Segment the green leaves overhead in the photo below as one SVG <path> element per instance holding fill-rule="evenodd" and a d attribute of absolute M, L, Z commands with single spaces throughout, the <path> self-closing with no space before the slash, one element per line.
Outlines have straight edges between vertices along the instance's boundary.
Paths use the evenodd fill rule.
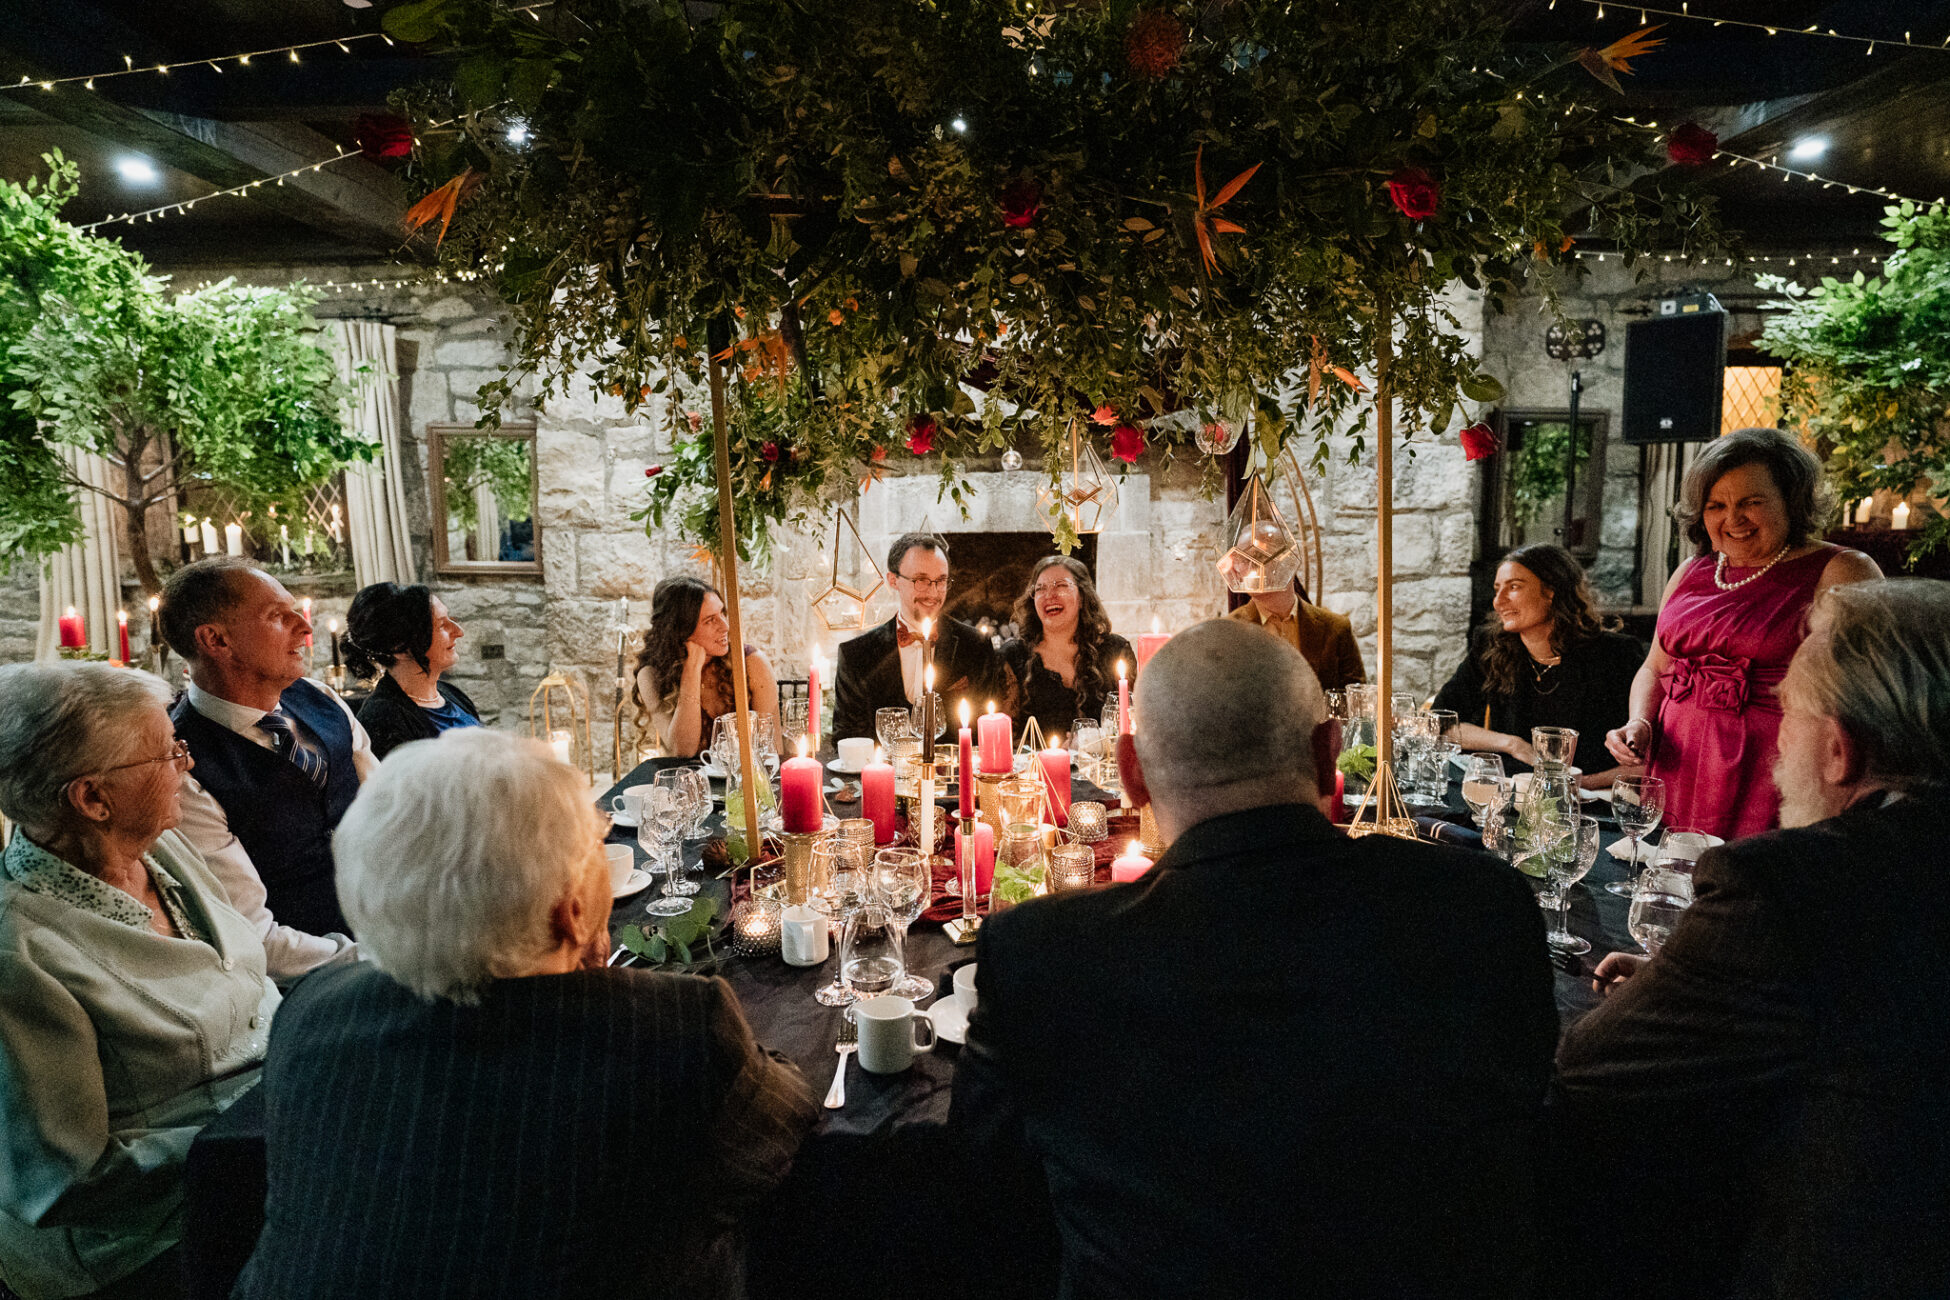
<path fill-rule="evenodd" d="M 419 0 L 388 15 L 394 36 L 437 43 L 457 58 L 454 80 L 411 97 L 431 187 L 474 167 L 489 179 L 460 209 L 441 253 L 450 266 L 488 278 L 515 307 L 520 363 L 554 392 L 595 381 L 633 407 L 666 379 L 697 383 L 708 324 L 736 316 L 740 341 L 734 431 L 746 448 L 772 441 L 796 452 L 744 508 L 761 533 L 818 492 L 866 472 L 873 448 L 901 457 L 909 417 L 932 415 L 946 464 L 1021 441 L 1055 451 L 1071 414 L 1103 405 L 1139 422 L 1192 406 L 1279 410 L 1272 443 L 1359 415 L 1372 392 L 1334 381 L 1313 397 L 1293 375 L 1312 355 L 1352 375 L 1370 365 L 1383 330 L 1397 336 L 1393 385 L 1408 427 L 1435 428 L 1497 388 L 1468 355 L 1452 285 L 1500 297 L 1523 286 L 1550 292 L 1570 237 L 1710 246 L 1711 214 L 1657 176 L 1657 133 L 1621 122 L 1571 52 L 1509 46 L 1488 0 L 1149 5 L 1145 41 L 1129 42 L 1138 5 L 1050 5 L 1027 0 L 825 0 L 815 5 L 756 0 L 562 0 L 532 16 L 480 0 Z M 1413 219 L 1390 198 L 1389 183 L 1412 170 L 1434 213 Z M 659 490 L 670 504 L 710 458 L 679 453 Z M 782 353 L 789 375 L 756 362 Z M 757 436 L 783 419 L 790 437 Z"/>

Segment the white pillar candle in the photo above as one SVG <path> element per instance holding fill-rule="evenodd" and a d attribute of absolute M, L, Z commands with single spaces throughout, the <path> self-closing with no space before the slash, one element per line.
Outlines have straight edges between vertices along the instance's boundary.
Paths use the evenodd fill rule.
<path fill-rule="evenodd" d="M 201 521 L 200 529 L 201 545 L 206 555 L 214 555 L 220 553 L 221 545 L 219 536 L 210 518 L 206 518 Z"/>
<path fill-rule="evenodd" d="M 241 526 L 233 521 L 225 526 L 225 548 L 228 555 L 241 557 L 244 553 Z"/>
<path fill-rule="evenodd" d="M 1868 523 L 1871 517 L 1874 499 L 1873 494 L 1862 498 L 1855 512 L 1854 522 L 1858 525 L 1863 525 Z"/>
<path fill-rule="evenodd" d="M 1907 530 L 1910 514 L 1910 508 L 1907 502 L 1900 502 L 1893 509 L 1891 519 L 1891 526 L 1893 530 Z"/>

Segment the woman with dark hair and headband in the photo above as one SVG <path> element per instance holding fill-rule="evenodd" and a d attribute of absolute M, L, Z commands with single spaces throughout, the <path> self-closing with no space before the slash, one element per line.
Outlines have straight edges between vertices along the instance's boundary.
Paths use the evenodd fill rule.
<path fill-rule="evenodd" d="M 458 660 L 457 643 L 465 632 L 426 586 L 384 582 L 366 586 L 352 599 L 342 646 L 347 669 L 359 678 L 379 677 L 371 697 L 361 706 L 358 716 L 370 737 L 374 756 L 382 759 L 394 748 L 409 741 L 433 738 L 446 730 L 480 725 L 479 709 L 461 689 L 440 679 Z"/>

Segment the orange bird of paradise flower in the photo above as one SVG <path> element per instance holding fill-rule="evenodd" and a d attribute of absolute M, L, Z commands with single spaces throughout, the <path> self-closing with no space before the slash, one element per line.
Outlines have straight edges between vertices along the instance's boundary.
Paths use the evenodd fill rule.
<path fill-rule="evenodd" d="M 1202 143 L 1195 157 L 1195 190 L 1196 206 L 1193 223 L 1202 260 L 1208 275 L 1217 275 L 1220 269 L 1214 251 L 1214 239 L 1218 233 L 1245 233 L 1242 226 L 1230 220 L 1212 215 L 1240 191 L 1263 164 L 1257 163 L 1227 182 L 1208 202 L 1202 172 Z"/>
<path fill-rule="evenodd" d="M 1588 72 L 1615 92 L 1623 93 L 1616 73 L 1632 74 L 1631 59 L 1642 56 L 1664 43 L 1664 38 L 1653 38 L 1652 33 L 1660 29 L 1660 24 L 1639 29 L 1601 49 L 1585 48 L 1576 55 L 1577 60 Z"/>
<path fill-rule="evenodd" d="M 404 215 L 403 221 L 408 231 L 418 231 L 438 215 L 441 222 L 440 233 L 435 244 L 442 243 L 458 206 L 482 181 L 485 175 L 470 167 L 416 202 Z"/>

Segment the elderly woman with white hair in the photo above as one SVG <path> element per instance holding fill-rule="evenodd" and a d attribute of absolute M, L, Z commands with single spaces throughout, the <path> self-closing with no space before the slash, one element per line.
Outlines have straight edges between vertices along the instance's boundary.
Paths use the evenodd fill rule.
<path fill-rule="evenodd" d="M 291 993 L 273 1034 L 266 1070 L 268 1193 L 265 1227 L 234 1294 L 244 1298 L 634 1295 L 717 1298 L 743 1294 L 740 1216 L 783 1177 L 816 1110 L 798 1071 L 757 1048 L 732 992 L 722 980 L 606 967 L 610 895 L 601 821 L 583 777 L 538 743 L 472 727 L 398 749 L 364 785 L 334 835 L 338 891 L 365 960 L 311 975 Z"/>
<path fill-rule="evenodd" d="M 0 861 L 0 1123 L 0 1277 L 22 1297 L 123 1296 L 151 1298 L 179 1295 L 184 1162 L 193 1137 L 259 1078 L 270 1020 L 279 1000 L 256 929 L 231 906 L 219 882 L 175 827 L 188 752 L 174 736 L 163 682 L 139 672 L 98 664 L 35 664 L 0 668 L 0 810 L 18 826 Z"/>

